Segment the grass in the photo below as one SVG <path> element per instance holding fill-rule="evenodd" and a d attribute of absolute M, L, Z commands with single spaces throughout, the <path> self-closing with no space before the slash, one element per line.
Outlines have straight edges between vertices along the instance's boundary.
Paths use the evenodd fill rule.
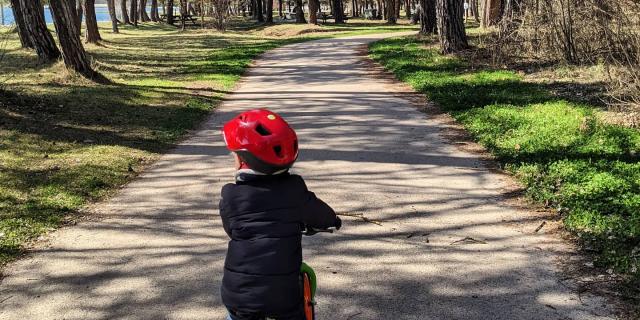
<path fill-rule="evenodd" d="M 138 28 L 122 27 L 119 35 L 112 34 L 104 23 L 100 29 L 104 40 L 100 45 L 86 45 L 87 50 L 94 59 L 96 68 L 113 82 L 108 85 L 96 84 L 69 74 L 61 63 L 50 65 L 40 65 L 34 53 L 20 49 L 17 34 L 1 30 L 0 55 L 4 54 L 0 69 L 0 266 L 20 255 L 26 243 L 72 219 L 89 203 L 103 198 L 128 181 L 204 119 L 220 101 L 222 96 L 231 90 L 253 58 L 265 51 L 285 44 L 314 38 L 370 32 L 370 26 L 353 22 L 337 30 L 304 36 L 268 37 L 260 35 L 256 27 L 222 33 L 206 30 L 189 30 L 183 33 L 172 27 L 155 24 L 143 24 Z M 380 27 L 374 32 L 395 31 L 395 27 Z M 407 26 L 400 26 L 398 30 L 406 30 Z"/>
<path fill-rule="evenodd" d="M 637 130 L 603 123 L 599 119 L 597 106 L 555 95 L 550 84 L 526 82 L 520 73 L 509 70 L 498 70 L 487 68 L 473 69 L 465 59 L 453 56 L 445 56 L 415 37 L 385 39 L 370 46 L 370 55 L 399 78 L 425 94 L 466 127 L 469 132 L 497 158 L 502 165 L 522 182 L 529 197 L 561 212 L 566 228 L 580 237 L 588 247 L 598 252 L 597 264 L 631 276 L 640 280 L 640 134 Z"/>

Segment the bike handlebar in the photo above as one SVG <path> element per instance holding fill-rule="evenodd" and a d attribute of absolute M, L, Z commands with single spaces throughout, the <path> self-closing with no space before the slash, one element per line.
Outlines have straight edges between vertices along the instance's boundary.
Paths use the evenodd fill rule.
<path fill-rule="evenodd" d="M 302 229 L 302 234 L 308 236 L 314 235 L 318 233 L 332 233 L 335 231 L 331 228 L 321 229 L 312 228 L 314 227 L 305 226 L 303 230 Z"/>

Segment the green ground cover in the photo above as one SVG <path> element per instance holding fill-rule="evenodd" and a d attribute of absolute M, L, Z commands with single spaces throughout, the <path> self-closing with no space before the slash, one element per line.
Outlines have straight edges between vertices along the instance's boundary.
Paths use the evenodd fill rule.
<path fill-rule="evenodd" d="M 559 211 L 567 228 L 584 240 L 587 246 L 599 252 L 597 264 L 638 278 L 640 265 L 640 134 L 638 130 L 602 123 L 597 116 L 597 106 L 555 95 L 547 84 L 526 82 L 519 73 L 510 70 L 474 69 L 463 58 L 440 55 L 438 50 L 413 37 L 385 39 L 370 46 L 370 54 L 401 80 L 410 84 L 418 91 L 423 93 L 465 126 L 475 139 L 489 150 L 507 170 L 516 176 L 523 184 L 529 197 Z"/>

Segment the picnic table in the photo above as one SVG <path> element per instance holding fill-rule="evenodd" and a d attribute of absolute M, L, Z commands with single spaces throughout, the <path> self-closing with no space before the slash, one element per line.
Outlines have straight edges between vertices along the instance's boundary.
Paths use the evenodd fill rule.
<path fill-rule="evenodd" d="M 177 21 L 184 22 L 189 22 L 194 25 L 197 25 L 197 17 L 189 14 L 185 15 L 174 15 L 174 19 Z M 162 14 L 161 16 L 160 14 L 160 18 L 162 21 L 166 21 L 167 16 L 166 14 Z"/>
<path fill-rule="evenodd" d="M 323 24 L 326 24 L 326 21 L 329 19 L 335 19 L 334 15 L 331 15 L 324 12 L 322 12 L 320 16 L 320 17 L 323 21 Z M 347 14 L 343 14 L 344 20 L 345 21 L 349 20 L 348 19 Z"/>

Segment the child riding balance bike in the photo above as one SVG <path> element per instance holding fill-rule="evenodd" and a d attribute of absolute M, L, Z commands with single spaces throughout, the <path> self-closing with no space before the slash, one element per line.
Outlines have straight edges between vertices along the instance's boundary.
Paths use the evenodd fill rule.
<path fill-rule="evenodd" d="M 225 124 L 223 130 L 224 141 L 235 158 L 235 183 L 227 184 L 222 188 L 219 208 L 224 230 L 230 238 L 225 263 L 221 291 L 222 300 L 229 312 L 228 320 L 314 320 L 314 312 L 315 276 L 312 269 L 302 262 L 301 238 L 303 233 L 308 235 L 327 230 L 332 227 L 339 229 L 342 224 L 333 209 L 308 190 L 302 177 L 288 172 L 298 156 L 298 142 L 296 132 L 278 115 L 265 109 L 243 112 Z"/>

